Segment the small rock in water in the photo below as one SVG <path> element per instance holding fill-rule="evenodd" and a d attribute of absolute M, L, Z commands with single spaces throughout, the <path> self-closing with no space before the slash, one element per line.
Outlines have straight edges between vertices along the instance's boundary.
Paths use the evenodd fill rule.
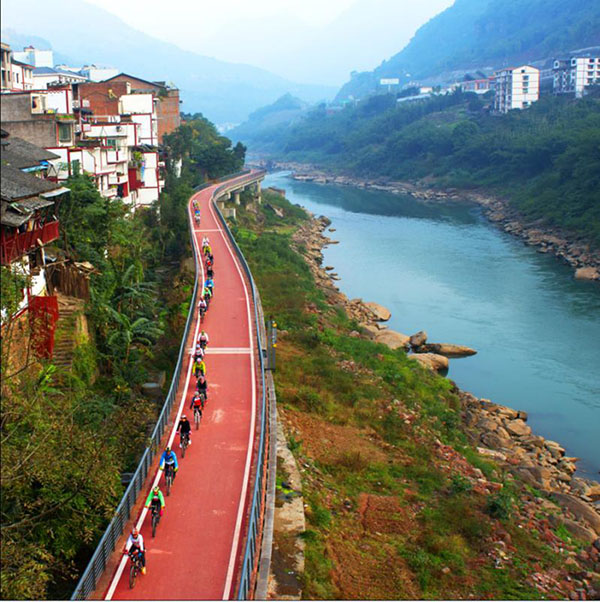
<path fill-rule="evenodd" d="M 598 269 L 593 267 L 582 267 L 577 269 L 575 273 L 575 278 L 582 280 L 600 280 L 600 273 Z"/>

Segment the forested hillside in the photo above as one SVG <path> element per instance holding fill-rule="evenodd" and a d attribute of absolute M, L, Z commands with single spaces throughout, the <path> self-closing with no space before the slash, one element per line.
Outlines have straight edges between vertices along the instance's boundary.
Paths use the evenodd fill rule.
<path fill-rule="evenodd" d="M 361 96 L 372 90 L 381 77 L 399 77 L 402 81 L 419 80 L 445 72 L 486 67 L 498 68 L 507 65 L 544 59 L 570 51 L 600 44 L 600 0 L 584 0 L 576 2 L 572 0 L 456 0 L 455 4 L 428 22 L 419 29 L 407 46 L 373 71 L 359 74 L 343 87 L 337 97 Z"/>
<path fill-rule="evenodd" d="M 157 206 L 131 214 L 120 200 L 109 201 L 100 195 L 89 175 L 75 174 L 66 183 L 72 192 L 59 208 L 61 235 L 59 244 L 45 253 L 91 264 L 90 298 L 83 310 L 88 334 L 59 319 L 56 341 L 76 336 L 69 369 L 59 366 L 51 359 L 28 358 L 23 368 L 14 368 L 14 357 L 28 348 L 28 321 L 4 320 L 2 333 L 1 488 L 1 594 L 3 599 L 68 599 L 122 495 L 121 473 L 134 471 L 164 399 L 149 399 L 141 385 L 158 372 L 166 370 L 168 383 L 176 360 L 193 286 L 193 274 L 179 269 L 180 262 L 189 252 L 186 204 L 196 184 L 241 169 L 245 150 L 242 144 L 233 149 L 229 140 L 219 135 L 212 124 L 197 114 L 165 139 L 169 165 L 165 189 Z M 13 315 L 20 301 L 18 276 L 2 267 L 2 315 Z M 175 176 L 173 162 L 183 157 L 182 177 Z"/>
<path fill-rule="evenodd" d="M 579 101 L 565 98 L 545 97 L 526 111 L 514 111 L 504 116 L 492 116 L 483 109 L 483 101 L 474 95 L 457 93 L 411 104 L 397 105 L 394 95 L 376 96 L 331 115 L 323 107 L 312 111 L 305 121 L 284 131 L 279 145 L 279 156 L 322 166 L 341 173 L 365 176 L 382 176 L 398 180 L 416 180 L 427 178 L 436 186 L 487 190 L 505 195 L 527 215 L 581 233 L 600 246 L 600 100 L 598 91 Z"/>
<path fill-rule="evenodd" d="M 246 121 L 229 132 L 232 137 L 244 140 L 246 144 L 251 144 L 255 150 L 270 150 L 276 147 L 281 135 L 281 130 L 300 119 L 308 111 L 309 105 L 301 100 L 294 97 L 290 94 L 286 94 L 270 105 L 261 108 L 252 113 Z"/>

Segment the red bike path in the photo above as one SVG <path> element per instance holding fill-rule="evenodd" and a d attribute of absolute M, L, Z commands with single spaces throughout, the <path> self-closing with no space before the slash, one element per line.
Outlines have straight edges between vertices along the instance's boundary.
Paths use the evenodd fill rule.
<path fill-rule="evenodd" d="M 170 496 L 166 497 L 166 510 L 157 528 L 156 537 L 152 539 L 149 512 L 145 517 L 141 530 L 146 546 L 147 574 L 138 576 L 134 589 L 129 589 L 129 561 L 121 561 L 104 595 L 105 599 L 170 600 L 228 599 L 235 596 L 236 579 L 241 557 L 249 493 L 247 484 L 252 460 L 256 409 L 255 336 L 253 331 L 251 297 L 242 270 L 210 202 L 215 185 L 194 195 L 201 207 L 201 224 L 193 227 L 198 253 L 204 235 L 209 237 L 214 257 L 215 294 L 202 325 L 210 337 L 206 358 L 209 393 L 200 428 L 196 432 L 189 404 L 195 389 L 196 379 L 191 375 L 191 356 L 187 353 L 182 373 L 184 402 L 183 411 L 192 423 L 192 444 L 182 459 L 177 435 L 172 446 L 178 455 L 179 468 Z M 191 354 L 193 334 L 200 332 L 196 312 L 187 349 Z M 144 500 L 154 480 L 154 476 L 147 479 Z M 164 475 L 160 475 L 160 486 L 164 494 Z M 178 413 L 173 413 L 173 427 L 176 428 Z M 191 201 L 188 213 L 192 217 Z"/>

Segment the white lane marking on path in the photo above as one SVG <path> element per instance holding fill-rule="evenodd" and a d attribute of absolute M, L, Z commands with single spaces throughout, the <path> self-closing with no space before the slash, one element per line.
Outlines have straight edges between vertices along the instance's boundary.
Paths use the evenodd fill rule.
<path fill-rule="evenodd" d="M 168 445 L 172 447 L 176 431 L 176 427 L 179 421 L 187 394 L 190 379 L 192 372 L 192 365 L 190 361 L 184 389 L 181 396 L 181 400 L 171 434 L 169 438 Z M 114 576 L 106 596 L 105 600 L 111 600 L 124 570 L 128 556 L 124 554 Z M 196 237 L 194 237 L 194 249 L 200 265 L 202 281 L 204 280 L 204 268 L 200 256 L 199 246 Z M 137 523 L 136 528 L 140 530 L 147 515 L 149 509 L 144 506 Z M 152 485 L 152 489 L 159 484 L 162 473 L 158 468 Z M 200 321 L 196 318 L 196 328 L 193 340 L 197 340 L 200 325 Z M 191 221 L 192 217 L 190 208 L 190 204 L 188 204 L 188 212 Z"/>
<path fill-rule="evenodd" d="M 238 347 L 222 347 L 220 348 L 207 348 L 205 351 L 205 355 L 220 354 L 248 354 L 252 352 L 252 348 Z M 195 353 L 195 349 L 189 349 L 188 351 L 191 356 Z"/>
<path fill-rule="evenodd" d="M 205 229 L 201 228 L 195 231 L 202 232 L 221 232 L 221 229 L 219 228 L 209 229 Z"/>
<path fill-rule="evenodd" d="M 239 267 L 238 262 L 230 246 L 227 236 L 221 230 L 221 233 L 243 285 L 247 311 L 249 338 L 250 348 L 252 397 L 251 412 L 251 420 L 244 476 L 238 509 L 235 529 L 232 544 L 223 597 L 227 601 L 230 597 L 233 575 L 240 535 L 244 508 L 244 503 L 247 491 L 253 445 L 252 446 L 255 427 L 256 413 L 256 379 L 254 357 L 254 344 L 252 332 L 252 325 L 250 311 L 250 302 L 246 282 Z M 219 223 L 215 215 L 212 203 L 209 200 L 209 208 L 211 213 L 217 224 Z"/>

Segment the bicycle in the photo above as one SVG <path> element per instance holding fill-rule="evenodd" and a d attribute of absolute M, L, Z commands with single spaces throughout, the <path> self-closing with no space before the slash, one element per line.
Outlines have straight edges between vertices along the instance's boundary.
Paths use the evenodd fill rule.
<path fill-rule="evenodd" d="M 152 517 L 151 521 L 152 527 L 152 536 L 154 539 L 155 535 L 157 526 L 160 520 L 160 507 L 158 503 L 153 503 L 151 507 Z"/>
<path fill-rule="evenodd" d="M 168 497 L 173 483 L 174 477 L 174 468 L 173 464 L 166 464 L 165 469 L 165 477 L 166 491 Z"/>
<path fill-rule="evenodd" d="M 187 434 L 182 435 L 181 438 L 181 447 L 182 459 L 183 457 L 184 459 L 186 450 L 189 444 L 189 434 L 185 433 Z"/>
<path fill-rule="evenodd" d="M 142 566 L 141 556 L 141 552 L 138 551 L 136 554 L 130 554 L 131 562 L 129 576 L 129 584 L 130 590 L 134 588 L 137 576 L 141 572 Z"/>
<path fill-rule="evenodd" d="M 202 417 L 202 411 L 200 407 L 198 406 L 194 406 L 194 420 L 196 428 L 196 430 L 198 430 Z"/>

